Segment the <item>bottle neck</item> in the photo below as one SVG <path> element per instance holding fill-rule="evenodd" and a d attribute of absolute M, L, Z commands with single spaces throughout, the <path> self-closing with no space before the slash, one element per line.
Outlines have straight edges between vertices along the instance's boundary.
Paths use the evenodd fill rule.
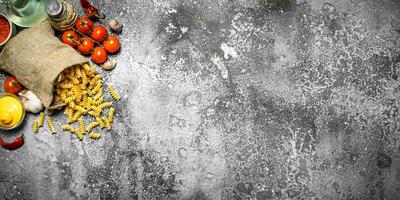
<path fill-rule="evenodd" d="M 63 18 L 64 14 L 65 16 L 66 11 L 63 4 L 60 1 L 56 0 L 48 0 L 46 6 L 46 11 L 48 15 L 51 19 L 58 19 Z"/>

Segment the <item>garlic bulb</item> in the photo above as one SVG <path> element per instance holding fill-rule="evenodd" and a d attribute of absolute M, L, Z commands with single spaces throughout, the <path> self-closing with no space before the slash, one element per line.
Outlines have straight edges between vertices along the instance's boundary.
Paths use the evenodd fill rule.
<path fill-rule="evenodd" d="M 117 34 L 122 32 L 122 28 L 123 26 L 117 19 L 113 19 L 109 21 L 109 26 L 112 31 L 116 33 L 117 33 Z"/>
<path fill-rule="evenodd" d="M 22 101 L 24 105 L 25 110 L 32 113 L 37 113 L 43 110 L 43 105 L 41 101 L 33 92 L 29 91 L 25 92 L 27 93 L 19 93 L 19 95 L 23 97 L 22 100 Z"/>
<path fill-rule="evenodd" d="M 100 66 L 104 69 L 107 70 L 111 70 L 115 68 L 116 64 L 117 64 L 115 60 L 110 60 L 106 61 L 103 65 Z"/>

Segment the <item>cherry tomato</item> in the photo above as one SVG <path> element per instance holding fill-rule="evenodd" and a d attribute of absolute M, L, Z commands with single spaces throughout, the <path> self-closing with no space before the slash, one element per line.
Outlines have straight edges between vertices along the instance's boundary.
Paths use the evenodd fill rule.
<path fill-rule="evenodd" d="M 105 62 L 107 59 L 107 52 L 103 49 L 105 48 L 99 47 L 95 47 L 91 55 L 91 57 L 92 61 L 96 63 L 96 64 L 100 64 Z"/>
<path fill-rule="evenodd" d="M 93 21 L 88 18 L 80 18 L 76 20 L 75 24 L 75 28 L 80 32 L 84 34 L 88 34 L 91 30 L 93 26 Z"/>
<path fill-rule="evenodd" d="M 97 42 L 100 42 L 107 38 L 108 34 L 107 30 L 104 26 L 100 25 L 95 25 L 93 29 L 91 34 L 90 37 Z"/>
<path fill-rule="evenodd" d="M 75 47 L 77 44 L 79 40 L 79 34 L 72 30 L 67 30 L 63 32 L 62 37 L 62 42 L 71 46 L 71 47 Z"/>
<path fill-rule="evenodd" d="M 14 76 L 9 76 L 4 82 L 4 86 L 3 84 L 4 89 L 7 93 L 16 94 L 17 94 L 22 91 L 23 87 L 17 80 Z"/>
<path fill-rule="evenodd" d="M 117 52 L 120 48 L 120 42 L 118 38 L 116 36 L 112 35 L 110 36 L 103 42 L 103 46 L 105 50 L 109 53 L 113 53 Z"/>
<path fill-rule="evenodd" d="M 82 54 L 86 55 L 91 53 L 93 49 L 94 45 L 93 41 L 86 37 L 84 37 L 80 39 L 80 43 L 77 47 Z"/>

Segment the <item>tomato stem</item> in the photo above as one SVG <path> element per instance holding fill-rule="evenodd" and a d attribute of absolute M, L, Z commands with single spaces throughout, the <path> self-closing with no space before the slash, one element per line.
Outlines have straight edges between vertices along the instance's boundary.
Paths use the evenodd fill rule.
<path fill-rule="evenodd" d="M 73 27 L 71 28 L 82 36 L 85 36 L 86 37 L 98 46 L 102 46 L 101 47 L 103 46 L 99 43 L 95 41 L 87 35 L 82 33 L 78 30 Z"/>

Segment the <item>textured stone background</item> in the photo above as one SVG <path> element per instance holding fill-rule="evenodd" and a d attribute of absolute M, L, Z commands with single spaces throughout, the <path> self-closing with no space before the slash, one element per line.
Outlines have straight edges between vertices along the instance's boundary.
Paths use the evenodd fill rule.
<path fill-rule="evenodd" d="M 21 149 L 11 152 L 0 148 L 0 199 L 263 199 L 400 199 L 400 130 L 399 113 L 400 79 L 399 33 L 393 28 L 400 28 L 400 0 L 302 0 L 292 3 L 288 0 L 225 0 L 189 1 L 105 0 L 93 2 L 110 18 L 118 17 L 125 25 L 122 37 L 123 50 L 116 57 L 119 66 L 111 72 L 103 72 L 107 83 L 115 85 L 124 98 L 117 106 L 117 116 L 113 131 L 98 141 L 87 139 L 81 142 L 70 134 L 60 131 L 56 136 L 45 132 L 34 135 L 29 124 L 38 116 L 28 115 L 23 129 L 12 133 L 0 132 L 2 138 L 11 139 L 20 133 L 25 133 L 26 143 Z M 54 119 L 59 128 L 66 121 L 65 116 L 57 115 Z"/>

